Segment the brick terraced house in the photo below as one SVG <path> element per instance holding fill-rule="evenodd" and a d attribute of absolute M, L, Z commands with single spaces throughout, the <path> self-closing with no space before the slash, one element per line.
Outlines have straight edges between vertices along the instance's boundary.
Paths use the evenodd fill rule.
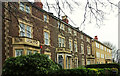
<path fill-rule="evenodd" d="M 53 13 L 48 12 L 44 10 L 43 11 L 43 6 L 42 2 L 37 2 L 33 3 L 27 2 L 7 2 L 3 3 L 3 17 L 4 17 L 2 21 L 3 23 L 2 28 L 3 26 L 2 33 L 2 56 L 3 62 L 4 64 L 4 60 L 10 57 L 14 57 L 22 55 L 27 55 L 37 53 L 45 54 L 51 59 L 55 62 L 59 63 L 62 67 L 66 69 L 70 68 L 74 68 L 79 66 L 82 65 L 94 64 L 95 62 L 95 53 L 92 49 L 92 37 L 91 37 L 78 29 L 78 28 L 71 26 L 68 22 L 67 16 L 62 16 L 62 19 L 59 18 L 53 15 Z M 60 29 L 59 27 L 60 25 Z"/>

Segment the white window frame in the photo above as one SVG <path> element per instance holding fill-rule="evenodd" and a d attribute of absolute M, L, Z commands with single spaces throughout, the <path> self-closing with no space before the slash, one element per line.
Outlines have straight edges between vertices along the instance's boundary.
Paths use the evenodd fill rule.
<path fill-rule="evenodd" d="M 26 6 L 26 12 L 29 13 L 30 13 L 30 8 L 27 4 Z"/>
<path fill-rule="evenodd" d="M 91 51 L 89 45 L 87 48 L 87 54 L 91 54 Z"/>
<path fill-rule="evenodd" d="M 69 47 L 70 51 L 73 51 L 72 42 L 72 40 L 69 40 Z"/>
<path fill-rule="evenodd" d="M 77 34 L 77 32 L 75 30 L 74 33 L 75 37 Z"/>
<path fill-rule="evenodd" d="M 83 35 L 81 33 L 80 38 L 83 39 Z"/>
<path fill-rule="evenodd" d="M 59 47 L 63 47 L 61 46 L 62 44 L 61 37 L 58 38 L 59 43 Z"/>
<path fill-rule="evenodd" d="M 100 58 L 100 54 L 101 53 L 97 52 L 96 53 L 97 58 Z"/>
<path fill-rule="evenodd" d="M 78 43 L 74 42 L 74 51 L 77 52 L 77 44 Z"/>
<path fill-rule="evenodd" d="M 60 39 L 62 40 L 62 47 L 65 47 L 65 39 L 64 38 Z"/>
<path fill-rule="evenodd" d="M 70 29 L 68 26 L 68 33 L 72 33 L 71 27 Z"/>
<path fill-rule="evenodd" d="M 25 10 L 25 6 L 24 3 L 20 2 L 19 9 L 23 11 Z"/>
<path fill-rule="evenodd" d="M 32 38 L 32 32 L 33 34 L 32 29 L 32 25 L 29 24 L 24 22 L 24 21 L 19 20 L 20 24 L 19 22 L 19 27 L 20 31 L 19 32 L 19 36 L 25 37 Z M 29 28 L 30 29 L 27 28 L 28 26 Z M 22 34 L 23 32 L 23 36 Z M 29 35 L 28 36 L 28 34 L 29 34 Z"/>
<path fill-rule="evenodd" d="M 46 45 L 50 45 L 50 41 L 49 43 L 50 40 L 49 37 L 50 39 L 50 36 L 48 32 L 44 31 L 44 44 Z"/>
<path fill-rule="evenodd" d="M 32 50 L 27 49 L 27 55 L 31 55 L 32 54 Z"/>
<path fill-rule="evenodd" d="M 25 11 L 27 13 L 31 13 L 31 11 L 30 6 L 25 4 L 21 2 L 19 4 L 19 8 L 21 11 Z"/>
<path fill-rule="evenodd" d="M 27 37 L 31 38 L 32 36 L 31 37 L 32 31 L 31 33 L 31 28 L 28 24 L 26 27 L 26 31 L 27 35 L 26 33 Z M 28 28 L 29 26 L 29 30 Z"/>
<path fill-rule="evenodd" d="M 84 44 L 81 44 L 81 53 L 84 54 Z"/>
<path fill-rule="evenodd" d="M 15 49 L 15 57 L 23 55 L 23 51 L 25 50 L 21 49 Z M 18 52 L 18 56 L 17 54 Z"/>
<path fill-rule="evenodd" d="M 21 22 L 19 28 L 20 26 L 20 36 L 25 36 L 25 25 L 22 23 Z"/>

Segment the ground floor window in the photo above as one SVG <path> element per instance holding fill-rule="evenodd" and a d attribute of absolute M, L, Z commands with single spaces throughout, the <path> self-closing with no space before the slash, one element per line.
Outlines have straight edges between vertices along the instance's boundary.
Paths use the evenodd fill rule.
<path fill-rule="evenodd" d="M 31 55 L 32 54 L 32 50 L 27 50 L 27 55 Z"/>
<path fill-rule="evenodd" d="M 34 52 L 33 50 L 33 54 L 37 53 L 39 52 L 35 50 Z"/>
<path fill-rule="evenodd" d="M 23 49 L 16 49 L 15 51 L 15 55 L 16 57 L 19 56 L 23 55 Z"/>
<path fill-rule="evenodd" d="M 91 61 L 90 63 L 90 60 L 87 60 L 87 65 L 90 65 Z"/>
<path fill-rule="evenodd" d="M 68 66 L 69 70 L 71 65 L 70 64 L 70 58 L 68 58 Z"/>
<path fill-rule="evenodd" d="M 63 68 L 63 59 L 62 55 L 59 55 L 58 58 L 58 64 L 60 64 Z"/>

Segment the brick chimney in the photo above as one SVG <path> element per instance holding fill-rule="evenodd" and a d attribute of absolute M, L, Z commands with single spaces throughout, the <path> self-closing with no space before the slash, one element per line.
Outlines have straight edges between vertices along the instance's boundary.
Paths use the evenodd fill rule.
<path fill-rule="evenodd" d="M 68 24 L 69 20 L 67 19 L 67 15 L 63 16 L 62 17 L 62 21 L 63 21 Z"/>
<path fill-rule="evenodd" d="M 38 7 L 42 9 L 43 9 L 43 2 L 42 4 L 41 0 L 34 0 L 34 4 Z"/>
<path fill-rule="evenodd" d="M 98 40 L 98 37 L 96 36 L 95 35 L 94 39 Z"/>

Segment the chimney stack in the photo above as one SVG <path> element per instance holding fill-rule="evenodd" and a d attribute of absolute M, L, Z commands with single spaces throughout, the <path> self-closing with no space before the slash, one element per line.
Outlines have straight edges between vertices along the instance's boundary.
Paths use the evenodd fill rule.
<path fill-rule="evenodd" d="M 41 1 L 42 0 L 34 0 L 34 4 L 38 7 L 42 9 L 43 9 L 43 5 Z"/>
<path fill-rule="evenodd" d="M 94 39 L 98 40 L 98 37 L 96 36 L 95 35 Z"/>
<path fill-rule="evenodd" d="M 69 20 L 67 19 L 67 15 L 63 16 L 62 17 L 62 21 L 63 21 L 68 24 Z"/>

